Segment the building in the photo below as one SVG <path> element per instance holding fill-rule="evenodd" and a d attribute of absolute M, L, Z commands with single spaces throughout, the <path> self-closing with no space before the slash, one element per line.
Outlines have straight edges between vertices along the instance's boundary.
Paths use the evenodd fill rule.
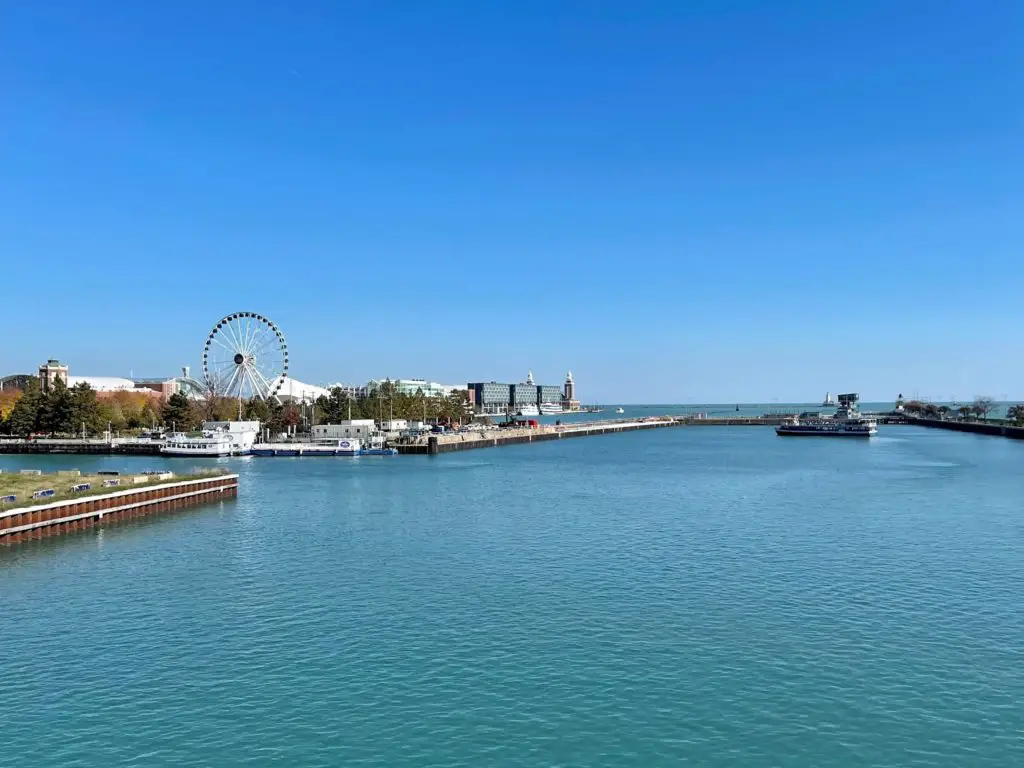
<path fill-rule="evenodd" d="M 68 384 L 68 366 L 55 359 L 49 359 L 46 363 L 40 366 L 38 372 L 39 382 L 41 391 L 45 392 L 49 391 L 56 381 L 60 378 L 66 384 Z"/>
<path fill-rule="evenodd" d="M 457 385 L 446 385 L 421 379 L 382 379 L 372 380 L 363 388 L 366 394 L 370 395 L 386 382 L 390 382 L 396 394 L 414 396 L 420 393 L 427 397 L 448 397 L 453 392 L 464 388 Z"/>
<path fill-rule="evenodd" d="M 512 394 L 512 385 L 492 381 L 466 384 L 472 394 L 472 398 L 476 408 L 482 413 L 499 414 L 505 414 L 510 406 Z"/>
<path fill-rule="evenodd" d="M 362 440 L 368 440 L 370 436 L 377 431 L 374 419 L 355 419 L 353 420 L 343 420 L 337 424 L 315 425 L 311 428 L 312 437 L 316 441 L 338 440 L 355 438 Z"/>
<path fill-rule="evenodd" d="M 37 380 L 37 376 L 30 374 L 12 374 L 0 378 L 0 391 L 7 389 L 14 389 L 24 391 L 28 385 L 29 381 Z"/>
<path fill-rule="evenodd" d="M 497 415 L 503 415 L 510 410 L 516 410 L 525 405 L 539 405 L 547 403 L 564 403 L 563 390 L 557 386 L 536 384 L 531 370 L 527 376 L 525 382 L 514 384 L 506 384 L 494 382 L 483 382 L 469 383 L 467 386 L 470 392 L 470 402 L 478 413 Z"/>
<path fill-rule="evenodd" d="M 401 432 L 409 429 L 409 422 L 405 419 L 390 419 L 382 422 L 381 426 L 381 430 L 388 433 Z"/>
<path fill-rule="evenodd" d="M 562 401 L 562 388 L 557 386 L 543 385 L 538 385 L 538 399 L 541 404 L 560 404 Z"/>

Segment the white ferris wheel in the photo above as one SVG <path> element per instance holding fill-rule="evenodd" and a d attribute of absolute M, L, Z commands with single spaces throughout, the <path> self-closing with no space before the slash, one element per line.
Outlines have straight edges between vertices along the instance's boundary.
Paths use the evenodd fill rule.
<path fill-rule="evenodd" d="M 205 381 L 212 395 L 242 399 L 254 398 L 276 399 L 288 373 L 288 351 L 284 336 L 278 327 L 266 317 L 253 312 L 238 312 L 225 317 L 216 324 L 209 334 L 205 344 L 202 361 Z"/>

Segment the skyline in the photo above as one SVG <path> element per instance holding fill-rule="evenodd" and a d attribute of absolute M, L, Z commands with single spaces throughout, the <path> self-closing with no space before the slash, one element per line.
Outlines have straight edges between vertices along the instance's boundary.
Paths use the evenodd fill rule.
<path fill-rule="evenodd" d="M 0 374 L 33 372 L 50 356 L 82 375 L 174 374 L 185 364 L 198 371 L 203 340 L 214 322 L 231 311 L 258 310 L 282 326 L 298 380 L 362 382 L 385 374 L 454 383 L 476 380 L 561 382 L 571 368 L 585 402 L 683 403 L 816 401 L 827 391 L 859 391 L 865 401 L 890 401 L 900 392 L 1024 397 L 1024 363 L 1009 352 L 1024 330 L 1017 304 L 1024 266 L 1015 251 L 1022 238 L 1021 53 L 1012 33 L 1021 20 L 1015 3 L 907 3 L 825 7 L 809 2 L 583 4 L 554 7 L 528 0 L 507 9 L 454 1 L 423 7 L 407 1 L 360 7 L 181 2 L 172 9 L 145 6 L 97 10 L 60 0 L 12 7 L 0 38 L 8 60 L 0 75 L 8 100 L 0 130 L 0 232 L 8 329 L 0 353 Z"/>

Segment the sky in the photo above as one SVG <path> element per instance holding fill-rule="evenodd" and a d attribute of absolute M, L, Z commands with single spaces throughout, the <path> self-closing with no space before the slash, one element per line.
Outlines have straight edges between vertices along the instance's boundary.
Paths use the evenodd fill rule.
<path fill-rule="evenodd" d="M 248 309 L 271 317 L 287 335 L 293 376 L 312 383 L 416 376 L 446 383 L 486 380 L 560 383 L 571 368 L 584 402 L 814 402 L 827 391 L 860 391 L 864 400 L 892 400 L 899 391 L 933 398 L 1024 397 L 1022 293 L 1024 282 L 1024 5 L 1010 0 L 820 2 L 527 0 L 499 4 L 465 0 L 129 3 L 106 0 L 8 3 L 0 35 L 0 374 L 34 371 L 49 356 L 67 361 L 73 375 L 173 375 L 185 364 L 197 371 L 206 335 L 221 316 Z"/>

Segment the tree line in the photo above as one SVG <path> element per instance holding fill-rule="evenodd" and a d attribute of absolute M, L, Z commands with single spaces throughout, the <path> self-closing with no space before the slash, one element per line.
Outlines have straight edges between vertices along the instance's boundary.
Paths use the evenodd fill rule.
<path fill-rule="evenodd" d="M 928 418 L 948 418 L 954 414 L 964 420 L 975 418 L 985 421 L 996 408 L 997 404 L 994 398 L 987 396 L 977 396 L 971 404 L 964 404 L 954 407 L 912 400 L 904 403 L 904 411 L 912 415 Z M 1008 408 L 1006 419 L 1020 425 L 1024 425 L 1024 405 L 1015 405 Z"/>
<path fill-rule="evenodd" d="M 23 437 L 33 434 L 92 436 L 112 432 L 137 431 L 159 428 L 177 431 L 197 430 L 203 421 L 239 419 L 258 421 L 276 435 L 293 426 L 304 432 L 313 424 L 336 423 L 344 419 L 389 419 L 428 420 L 451 424 L 465 421 L 468 414 L 468 392 L 458 391 L 447 397 L 427 397 L 421 391 L 414 395 L 398 393 L 391 382 L 385 382 L 372 393 L 354 396 L 337 387 L 311 404 L 286 404 L 254 398 L 239 404 L 238 400 L 212 396 L 196 401 L 178 392 L 160 404 L 144 393 L 118 392 L 99 398 L 94 390 L 84 382 L 69 388 L 58 378 L 46 392 L 41 391 L 37 381 L 30 381 L 25 389 L 15 394 L 5 390 L 0 406 L 0 434 Z"/>

